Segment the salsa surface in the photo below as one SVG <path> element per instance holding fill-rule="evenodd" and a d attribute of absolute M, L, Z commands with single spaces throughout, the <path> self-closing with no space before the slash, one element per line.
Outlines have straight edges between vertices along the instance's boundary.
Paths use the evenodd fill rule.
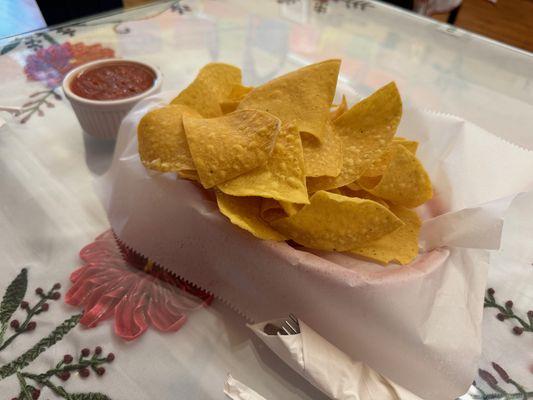
<path fill-rule="evenodd" d="M 131 97 L 141 93 L 147 90 L 153 86 L 156 76 L 152 70 L 139 64 L 128 62 L 120 62 L 111 64 L 98 66 L 83 71 L 72 80 L 71 87 L 72 92 L 81 97 L 93 100 L 116 100 Z"/>

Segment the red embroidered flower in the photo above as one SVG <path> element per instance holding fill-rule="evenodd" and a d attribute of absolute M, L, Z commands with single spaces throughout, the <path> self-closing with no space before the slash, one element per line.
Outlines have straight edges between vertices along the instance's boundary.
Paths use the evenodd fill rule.
<path fill-rule="evenodd" d="M 80 257 L 87 263 L 71 274 L 72 286 L 64 297 L 67 304 L 84 307 L 84 314 L 80 322 L 87 327 L 94 327 L 101 321 L 114 317 L 116 334 L 126 340 L 133 340 L 143 334 L 150 325 L 163 332 L 177 331 L 186 321 L 186 312 L 210 303 L 213 297 L 208 293 L 194 288 L 190 285 L 143 258 L 123 248 L 119 247 L 111 231 L 106 231 L 93 242 L 80 251 Z"/>
<path fill-rule="evenodd" d="M 85 63 L 99 59 L 114 57 L 114 50 L 108 48 L 104 48 L 101 44 L 87 45 L 80 43 L 71 44 L 70 41 L 62 44 L 55 44 L 39 50 L 34 54 L 29 55 L 26 59 L 26 64 L 24 70 L 29 80 L 42 81 L 50 88 L 54 88 L 61 84 L 63 78 L 71 69 Z"/>

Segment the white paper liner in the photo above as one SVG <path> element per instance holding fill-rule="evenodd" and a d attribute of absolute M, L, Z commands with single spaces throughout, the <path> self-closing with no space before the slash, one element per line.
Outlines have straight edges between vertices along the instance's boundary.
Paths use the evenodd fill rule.
<path fill-rule="evenodd" d="M 167 93 L 142 101 L 122 123 L 112 167 L 99 184 L 99 191 L 113 229 L 126 244 L 184 278 L 212 292 L 253 321 L 266 320 L 293 312 L 326 339 L 353 359 L 364 363 L 423 398 L 448 400 L 464 393 L 472 381 L 480 351 L 480 327 L 485 283 L 489 257 L 487 250 L 499 247 L 504 212 L 516 194 L 530 190 L 533 183 L 533 155 L 492 135 L 473 125 L 458 118 L 416 110 L 405 110 L 398 134 L 420 141 L 419 157 L 428 170 L 435 187 L 436 197 L 418 210 L 423 220 L 421 240 L 425 251 L 411 265 L 382 267 L 345 254 L 299 250 L 282 243 L 259 240 L 232 224 L 220 214 L 211 196 L 192 182 L 178 179 L 172 174 L 161 174 L 148 171 L 142 166 L 137 152 L 136 127 L 139 120 L 149 109 L 165 104 L 176 93 Z"/>

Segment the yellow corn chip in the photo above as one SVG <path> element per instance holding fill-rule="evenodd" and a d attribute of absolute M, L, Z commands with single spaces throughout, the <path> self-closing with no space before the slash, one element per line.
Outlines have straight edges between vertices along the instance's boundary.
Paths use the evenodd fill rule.
<path fill-rule="evenodd" d="M 362 189 L 360 185 L 356 182 L 353 182 L 346 185 L 344 186 L 353 191 L 357 191 Z"/>
<path fill-rule="evenodd" d="M 258 196 L 296 203 L 309 203 L 305 181 L 302 146 L 299 131 L 293 126 L 283 126 L 277 138 L 272 154 L 264 166 L 257 168 L 218 185 L 219 189 L 226 194 L 234 196 Z"/>
<path fill-rule="evenodd" d="M 239 104 L 239 101 L 237 101 L 227 100 L 220 103 L 220 106 L 222 114 L 227 114 L 232 112 L 236 110 Z"/>
<path fill-rule="evenodd" d="M 401 117 L 402 103 L 396 85 L 392 82 L 377 91 L 367 98 L 356 104 L 334 121 L 333 127 L 341 139 L 343 152 L 343 164 L 339 176 L 332 178 L 324 177 L 308 178 L 307 182 L 309 191 L 325 190 L 339 187 L 353 182 L 359 178 L 374 160 L 378 159 L 391 141 L 395 133 Z"/>
<path fill-rule="evenodd" d="M 183 178 L 181 179 L 186 179 L 199 182 L 199 177 L 196 171 L 197 170 L 190 170 L 186 169 L 188 170 L 181 170 L 177 172 L 178 177 Z"/>
<path fill-rule="evenodd" d="M 310 65 L 277 78 L 252 90 L 239 104 L 238 109 L 256 109 L 269 112 L 278 117 L 283 123 L 296 126 L 298 130 L 310 133 L 321 141 L 324 135 L 324 126 L 329 116 L 329 109 L 334 96 L 340 64 L 340 60 L 328 60 L 320 63 Z"/>
<path fill-rule="evenodd" d="M 348 186 L 344 186 L 337 189 L 328 190 L 331 192 L 336 191 L 340 194 L 345 196 L 371 200 L 376 202 L 382 205 L 387 208 L 389 208 L 388 203 L 384 200 L 376 196 L 372 195 L 372 194 L 361 189 L 357 190 L 351 190 Z"/>
<path fill-rule="evenodd" d="M 234 85 L 231 90 L 227 98 L 220 102 L 220 106 L 223 113 L 226 114 L 235 111 L 238 106 L 240 102 L 244 97 L 247 94 L 254 88 L 245 86 L 238 84 L 240 85 Z"/>
<path fill-rule="evenodd" d="M 305 205 L 299 212 L 289 217 L 272 221 L 271 224 L 275 229 L 296 242 L 310 248 L 333 251 L 346 251 L 373 241 L 403 226 L 403 222 L 386 208 L 373 201 L 348 197 L 323 191 L 319 191 L 312 196 L 309 205 Z"/>
<path fill-rule="evenodd" d="M 418 147 L 418 142 L 414 141 L 410 141 L 402 138 L 393 138 L 391 145 L 383 152 L 379 159 L 375 160 L 365 172 L 363 176 L 368 177 L 375 177 L 383 175 L 384 172 L 387 166 L 390 162 L 393 156 L 393 152 L 392 148 L 396 145 L 400 145 L 404 147 L 408 150 L 415 155 Z"/>
<path fill-rule="evenodd" d="M 302 208 L 301 204 L 292 203 L 284 201 L 280 201 L 279 203 L 282 208 L 286 214 L 287 216 L 291 216 L 295 214 Z"/>
<path fill-rule="evenodd" d="M 236 84 L 232 86 L 230 91 L 227 97 L 228 100 L 241 100 L 250 92 L 255 88 L 252 87 L 244 86 L 240 84 Z"/>
<path fill-rule="evenodd" d="M 341 116 L 344 112 L 346 112 L 348 108 L 347 101 L 345 95 L 343 95 L 342 98 L 341 102 L 334 110 L 330 112 L 330 120 L 334 121 L 336 119 Z"/>
<path fill-rule="evenodd" d="M 412 154 L 416 155 L 418 148 L 419 143 L 416 141 L 411 140 L 401 137 L 395 137 L 392 139 L 392 143 L 400 144 L 408 149 Z"/>
<path fill-rule="evenodd" d="M 305 133 L 301 133 L 304 157 L 305 173 L 307 177 L 318 177 L 322 176 L 335 177 L 339 175 L 342 165 L 342 145 L 341 140 L 337 134 L 332 128 L 331 124 L 328 120 L 325 125 L 324 135 L 321 143 L 316 138 Z"/>
<path fill-rule="evenodd" d="M 403 265 L 410 263 L 418 254 L 418 237 L 421 224 L 420 219 L 415 211 L 399 206 L 391 206 L 391 211 L 404 222 L 405 225 L 375 241 L 363 246 L 352 249 L 349 251 L 380 263 L 386 264 L 392 261 L 396 261 Z"/>
<path fill-rule="evenodd" d="M 204 117 L 208 118 L 222 116 L 222 111 L 219 103 L 227 98 L 234 86 L 241 84 L 241 72 L 239 68 L 228 64 L 220 63 L 210 63 L 203 67 L 194 81 L 175 98 L 170 104 L 184 104 L 194 109 Z"/>
<path fill-rule="evenodd" d="M 432 197 L 432 186 L 428 174 L 415 156 L 403 146 L 398 145 L 392 147 L 392 158 L 383 174 L 382 178 L 377 181 L 370 178 L 362 178 L 358 182 L 365 190 L 379 197 L 396 204 L 411 208 L 419 206 Z"/>
<path fill-rule="evenodd" d="M 183 169 L 190 170 L 194 170 L 194 165 L 187 142 L 183 126 L 182 119 L 184 113 L 188 113 L 193 116 L 198 116 L 197 112 L 186 106 L 182 105 L 169 105 L 158 109 L 155 109 L 147 113 L 141 120 L 138 127 L 138 145 L 140 157 L 142 162 L 145 167 L 163 172 L 178 171 Z"/>
<path fill-rule="evenodd" d="M 281 205 L 278 201 L 268 198 L 263 198 L 261 202 L 260 216 L 265 222 L 270 222 L 276 219 L 282 218 L 287 216 L 286 212 L 283 209 Z"/>
<path fill-rule="evenodd" d="M 262 199 L 258 197 L 235 197 L 226 195 L 218 191 L 216 194 L 218 206 L 222 214 L 229 218 L 232 223 L 249 232 L 258 238 L 266 240 L 270 240 L 281 241 L 286 239 L 283 235 L 277 232 L 270 226 L 266 222 L 261 219 L 261 205 Z"/>
<path fill-rule="evenodd" d="M 206 188 L 210 188 L 248 172 L 260 166 L 265 165 L 272 152 L 280 127 L 280 121 L 271 114 L 255 110 L 241 110 L 221 117 L 208 119 L 184 117 L 183 121 L 191 155 L 202 185 Z"/>
<path fill-rule="evenodd" d="M 328 192 L 331 193 L 342 195 L 345 195 L 349 197 L 357 197 L 355 196 L 349 196 L 342 191 L 341 192 L 340 188 L 335 188 L 333 189 L 329 189 Z"/>

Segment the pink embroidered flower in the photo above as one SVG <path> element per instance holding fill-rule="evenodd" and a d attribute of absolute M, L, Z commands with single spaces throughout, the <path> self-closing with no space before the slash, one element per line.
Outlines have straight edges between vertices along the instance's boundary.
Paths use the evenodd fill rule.
<path fill-rule="evenodd" d="M 71 44 L 70 41 L 62 44 L 55 44 L 39 50 L 34 54 L 29 55 L 26 59 L 26 63 L 24 71 L 29 80 L 45 82 L 49 88 L 54 88 L 61 84 L 63 78 L 71 69 L 85 63 L 99 59 L 114 57 L 114 50 L 108 48 L 104 48 L 101 44 L 87 45 L 80 43 Z"/>
<path fill-rule="evenodd" d="M 84 313 L 80 323 L 90 328 L 96 326 L 99 322 L 114 317 L 116 334 L 126 340 L 136 339 L 146 331 L 149 325 L 163 332 L 177 331 L 186 321 L 186 313 L 200 306 L 210 304 L 213 298 L 210 294 L 195 288 L 145 259 L 118 245 L 111 231 L 106 231 L 80 251 L 80 257 L 86 264 L 80 267 L 71 274 L 72 286 L 64 298 L 68 304 L 84 307 Z"/>

